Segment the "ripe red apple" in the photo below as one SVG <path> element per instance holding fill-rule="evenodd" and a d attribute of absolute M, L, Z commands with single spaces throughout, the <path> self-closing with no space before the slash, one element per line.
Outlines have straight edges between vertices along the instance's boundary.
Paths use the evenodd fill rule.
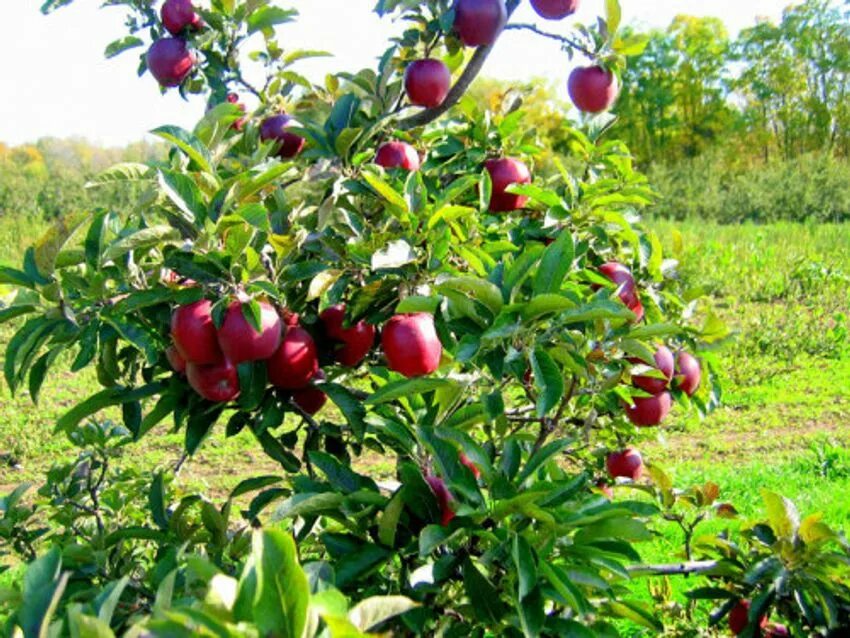
<path fill-rule="evenodd" d="M 166 357 L 173 370 L 180 375 L 186 372 L 186 361 L 179 353 L 174 345 L 170 345 L 165 351 Z"/>
<path fill-rule="evenodd" d="M 489 207 L 490 212 L 509 212 L 523 208 L 529 200 L 527 196 L 519 195 L 506 192 L 507 187 L 513 184 L 529 184 L 531 180 L 531 173 L 525 164 L 519 160 L 511 158 L 502 158 L 500 159 L 490 159 L 485 162 L 485 168 L 489 174 L 492 182 L 492 192 Z"/>
<path fill-rule="evenodd" d="M 180 34 L 188 27 L 195 29 L 199 29 L 202 25 L 202 21 L 200 17 L 195 11 L 193 6 L 191 0 L 166 0 L 161 9 L 161 16 L 162 22 L 168 32 L 175 36 Z"/>
<path fill-rule="evenodd" d="M 549 20 L 560 20 L 576 12 L 580 4 L 580 0 L 531 0 L 531 4 L 535 11 L 543 18 Z"/>
<path fill-rule="evenodd" d="M 465 453 L 461 452 L 459 455 L 459 459 L 461 463 L 465 466 L 470 469 L 476 479 L 480 478 L 481 472 L 479 468 L 469 459 Z"/>
<path fill-rule="evenodd" d="M 303 389 L 292 391 L 292 399 L 294 403 L 300 407 L 303 411 L 312 416 L 319 412 L 326 403 L 328 396 L 318 387 L 312 385 Z M 314 377 L 313 381 L 325 381 L 325 375 L 323 371 L 319 370 Z"/>
<path fill-rule="evenodd" d="M 635 425 L 639 427 L 649 427 L 659 425 L 668 415 L 672 407 L 672 395 L 668 392 L 663 392 L 657 395 L 648 397 L 633 397 L 634 406 L 627 406 L 626 413 L 629 420 Z"/>
<path fill-rule="evenodd" d="M 210 401 L 218 403 L 228 402 L 237 398 L 240 392 L 237 368 L 230 362 L 225 359 L 217 363 L 206 365 L 188 363 L 186 368 L 188 381 L 191 387 L 201 396 Z"/>
<path fill-rule="evenodd" d="M 614 102 L 618 95 L 619 89 L 616 77 L 611 71 L 599 66 L 590 66 L 573 69 L 568 81 L 568 91 L 572 101 L 579 110 L 589 113 L 599 113 L 608 109 Z"/>
<path fill-rule="evenodd" d="M 436 476 L 430 475 L 426 475 L 425 479 L 434 494 L 440 508 L 441 514 L 441 519 L 440 524 L 445 527 L 455 518 L 455 513 L 450 505 L 454 499 L 442 479 Z"/>
<path fill-rule="evenodd" d="M 442 345 L 436 331 L 433 316 L 427 313 L 396 315 L 387 322 L 382 333 L 382 346 L 389 368 L 400 373 L 409 378 L 430 374 L 439 368 L 442 352 Z"/>
<path fill-rule="evenodd" d="M 608 474 L 613 478 L 621 477 L 631 479 L 636 482 L 643 474 L 643 459 L 640 454 L 636 449 L 630 447 L 620 452 L 611 452 L 605 460 L 605 466 L 608 470 Z"/>
<path fill-rule="evenodd" d="M 728 617 L 730 630 L 736 635 L 744 632 L 749 625 L 749 615 L 751 604 L 750 600 L 742 599 L 731 610 Z M 768 622 L 766 617 L 762 616 L 759 620 L 759 627 L 764 629 Z"/>
<path fill-rule="evenodd" d="M 617 262 L 607 262 L 599 268 L 600 273 L 618 286 L 618 295 L 623 303 L 636 315 L 635 321 L 641 321 L 644 315 L 644 310 L 637 289 L 636 283 L 630 270 L 624 265 Z"/>
<path fill-rule="evenodd" d="M 235 93 L 228 93 L 227 98 L 226 97 L 228 103 L 236 105 L 243 113 L 246 111 L 246 107 L 244 103 L 239 102 L 239 96 Z M 237 131 L 242 131 L 247 121 L 248 117 L 242 117 L 231 124 L 231 128 Z"/>
<path fill-rule="evenodd" d="M 218 342 L 221 349 L 226 358 L 236 365 L 244 362 L 265 360 L 272 356 L 280 344 L 282 328 L 282 323 L 276 309 L 270 304 L 266 302 L 259 302 L 261 313 L 261 328 L 259 332 L 248 322 L 244 315 L 241 301 L 233 301 L 229 306 L 225 314 L 224 320 L 218 331 Z"/>
<path fill-rule="evenodd" d="M 440 106 L 445 100 L 449 92 L 451 84 L 451 74 L 448 68 L 442 61 L 434 59 L 422 59 L 413 62 L 407 66 L 404 76 L 404 83 L 406 94 L 412 104 L 428 108 L 434 108 Z"/>
<path fill-rule="evenodd" d="M 790 638 L 790 632 L 786 626 L 778 623 L 773 623 L 765 628 L 763 636 L 766 638 Z"/>
<path fill-rule="evenodd" d="M 310 334 L 300 326 L 288 327 L 281 342 L 280 346 L 267 362 L 268 377 L 271 383 L 276 387 L 289 390 L 295 390 L 305 388 L 318 372 L 318 358 L 315 344 Z"/>
<path fill-rule="evenodd" d="M 275 141 L 279 143 L 279 147 L 277 151 L 277 156 L 284 159 L 288 159 L 296 157 L 304 148 L 306 140 L 302 137 L 286 129 L 296 123 L 291 116 L 284 114 L 278 114 L 267 118 L 261 123 L 260 130 L 260 137 L 263 142 L 271 141 Z"/>
<path fill-rule="evenodd" d="M 475 47 L 493 44 L 503 29 L 507 21 L 507 13 L 504 0 L 458 0 L 455 5 L 455 12 L 454 29 L 465 46 Z"/>
<path fill-rule="evenodd" d="M 201 365 L 217 363 L 223 359 L 223 355 L 218 344 L 217 333 L 211 314 L 212 304 L 209 300 L 202 300 L 180 307 L 173 312 L 171 320 L 171 337 L 178 352 L 185 361 Z"/>
<path fill-rule="evenodd" d="M 344 327 L 345 317 L 345 306 L 340 304 L 328 308 L 320 314 L 326 337 L 340 345 L 334 351 L 335 360 L 342 365 L 349 367 L 357 367 L 368 354 L 374 345 L 376 331 L 374 326 L 362 321 L 348 328 Z"/>
<path fill-rule="evenodd" d="M 664 378 L 655 377 L 646 375 L 633 376 L 632 381 L 633 385 L 653 395 L 658 394 L 666 390 L 670 381 L 673 377 L 675 365 L 674 357 L 671 351 L 665 346 L 661 346 L 656 352 L 654 356 L 655 366 L 658 371 L 664 375 Z"/>
<path fill-rule="evenodd" d="M 420 158 L 415 148 L 408 143 L 397 141 L 384 143 L 378 148 L 375 159 L 375 163 L 386 169 L 399 168 L 409 171 L 417 171 L 420 166 Z"/>
<path fill-rule="evenodd" d="M 188 48 L 185 40 L 181 38 L 164 38 L 153 43 L 146 55 L 147 65 L 151 73 L 162 87 L 175 87 L 180 85 L 189 75 L 192 71 L 196 62 L 195 56 Z"/>
<path fill-rule="evenodd" d="M 677 377 L 678 387 L 689 396 L 693 396 L 699 388 L 701 383 L 701 366 L 699 360 L 689 353 L 683 351 L 678 354 L 677 361 Z"/>

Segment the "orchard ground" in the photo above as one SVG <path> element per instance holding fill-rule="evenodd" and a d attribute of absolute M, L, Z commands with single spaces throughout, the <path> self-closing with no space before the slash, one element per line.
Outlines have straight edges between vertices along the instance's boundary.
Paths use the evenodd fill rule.
<path fill-rule="evenodd" d="M 850 286 L 850 225 L 813 225 L 717 226 L 699 222 L 651 224 L 663 239 L 668 255 L 681 260 L 681 273 L 690 285 L 710 289 L 715 312 L 736 332 L 722 344 L 720 360 L 725 382 L 724 406 L 705 421 L 686 417 L 680 407 L 657 437 L 639 444 L 644 457 L 669 469 L 680 487 L 712 481 L 721 486 L 721 499 L 734 503 L 744 520 L 761 512 L 759 489 L 768 488 L 792 498 L 803 513 L 822 512 L 826 521 L 841 528 L 850 518 L 850 323 L 847 291 Z M 57 418 L 79 400 L 96 390 L 93 371 L 75 375 L 58 369 L 42 388 L 40 404 L 34 407 L 25 391 L 12 398 L 4 384 L 0 390 L 0 494 L 27 480 L 37 484 L 50 464 L 71 455 L 69 444 L 52 433 Z M 221 426 L 181 471 L 181 483 L 218 495 L 261 468 L 273 474 L 277 469 L 259 450 L 249 434 L 226 440 Z M 148 469 L 176 463 L 181 453 L 181 435 L 171 435 L 161 426 L 158 436 L 148 436 L 142 444 L 128 447 L 125 465 Z M 43 230 L 41 223 L 12 218 L 0 219 L 0 261 L 19 263 L 19 247 L 31 244 Z M 682 548 L 680 534 L 672 525 L 665 535 L 641 549 L 646 560 L 661 559 Z M 373 461 L 369 468 L 375 478 L 388 478 L 393 466 L 387 461 Z M 727 521 L 720 521 L 699 527 L 701 532 L 717 532 Z M 12 330 L 8 325 L 0 331 L 1 353 Z"/>

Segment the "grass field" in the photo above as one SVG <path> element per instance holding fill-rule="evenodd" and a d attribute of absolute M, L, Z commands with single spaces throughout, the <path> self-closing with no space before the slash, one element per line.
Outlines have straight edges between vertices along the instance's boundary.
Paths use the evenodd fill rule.
<path fill-rule="evenodd" d="M 759 489 L 777 490 L 795 501 L 803 513 L 822 512 L 829 523 L 845 527 L 850 517 L 850 327 L 847 290 L 850 283 L 850 226 L 805 226 L 789 224 L 762 226 L 717 226 L 700 223 L 673 224 L 661 221 L 653 225 L 672 255 L 681 260 L 681 271 L 688 284 L 710 290 L 713 309 L 736 333 L 718 353 L 724 379 L 724 406 L 703 422 L 678 413 L 658 437 L 641 445 L 645 456 L 669 468 L 679 486 L 715 481 L 721 487 L 722 498 L 736 504 L 744 519 L 760 514 Z M 89 394 L 96 385 L 91 374 L 54 373 L 45 385 L 40 405 L 34 407 L 25 393 L 13 398 L 5 387 L 0 388 L 0 493 L 22 481 L 37 481 L 51 464 L 70 453 L 70 444 L 52 433 L 54 421 L 76 400 Z M 226 440 L 222 433 L 209 439 L 199 454 L 184 467 L 180 480 L 211 492 L 221 492 L 251 473 L 276 470 L 248 436 Z M 181 437 L 162 431 L 135 448 L 127 461 L 149 468 L 174 463 L 180 456 Z M 41 223 L 0 219 L 0 261 L 18 261 L 18 248 L 39 235 Z M 673 526 L 643 551 L 645 559 L 670 559 L 670 549 L 680 549 L 679 533 Z M 376 477 L 391 471 L 390 463 L 371 467 Z M 707 522 L 702 531 L 717 531 L 721 523 Z M 0 344 L 8 338 L 9 329 L 0 333 Z"/>

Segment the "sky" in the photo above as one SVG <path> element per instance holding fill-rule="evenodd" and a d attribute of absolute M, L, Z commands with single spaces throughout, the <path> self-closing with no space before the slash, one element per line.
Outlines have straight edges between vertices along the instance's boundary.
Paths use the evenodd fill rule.
<path fill-rule="evenodd" d="M 143 138 L 147 131 L 165 123 L 191 128 L 205 108 L 201 99 L 184 102 L 174 90 L 163 97 L 151 75 L 137 77 L 138 49 L 106 61 L 102 55 L 105 45 L 124 34 L 122 8 L 99 9 L 99 0 L 77 0 L 73 5 L 45 17 L 39 11 L 40 0 L 5 0 L 0 29 L 0 142 L 16 145 L 47 136 L 63 137 L 78 136 L 99 144 L 120 145 Z M 296 69 L 317 81 L 331 70 L 355 70 L 376 64 L 375 59 L 386 47 L 387 38 L 402 31 L 403 26 L 371 13 L 375 0 L 273 0 L 280 6 L 297 8 L 302 13 L 297 23 L 279 28 L 279 40 L 286 49 L 318 49 L 334 53 L 334 59 L 305 62 Z M 722 18 L 732 34 L 754 23 L 757 17 L 778 18 L 789 0 L 621 0 L 624 22 L 646 27 L 665 27 L 677 14 L 712 15 Z M 542 76 L 563 88 L 571 66 L 556 42 L 545 40 L 524 32 L 508 31 L 502 35 L 482 74 L 510 81 Z M 575 20 L 589 23 L 603 13 L 604 0 L 585 0 Z M 526 1 L 512 19 L 517 22 L 541 22 Z M 541 25 L 552 31 L 566 30 L 566 22 Z"/>

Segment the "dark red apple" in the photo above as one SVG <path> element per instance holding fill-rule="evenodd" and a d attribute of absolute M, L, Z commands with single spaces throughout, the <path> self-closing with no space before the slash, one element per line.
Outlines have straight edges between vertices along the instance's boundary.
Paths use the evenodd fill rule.
<path fill-rule="evenodd" d="M 531 173 L 525 164 L 519 160 L 511 158 L 502 158 L 500 159 L 490 159 L 485 162 L 485 168 L 490 176 L 492 184 L 492 192 L 489 207 L 490 212 L 509 212 L 523 208 L 529 200 L 527 196 L 519 195 L 506 192 L 507 187 L 514 184 L 529 184 L 531 180 Z"/>
<path fill-rule="evenodd" d="M 296 123 L 292 117 L 286 114 L 279 114 L 267 118 L 261 123 L 260 130 L 260 137 L 263 142 L 274 141 L 279 144 L 277 152 L 277 156 L 284 159 L 288 159 L 296 157 L 304 148 L 306 140 L 302 137 L 286 129 Z"/>
<path fill-rule="evenodd" d="M 272 356 L 280 344 L 282 328 L 282 322 L 275 308 L 267 302 L 259 302 L 261 314 L 261 328 L 259 332 L 248 322 L 243 313 L 243 304 L 239 301 L 233 301 L 228 307 L 222 324 L 218 331 L 218 342 L 221 350 L 227 359 L 236 365 L 245 362 L 265 360 Z"/>
<path fill-rule="evenodd" d="M 166 0 L 161 9 L 161 16 L 162 22 L 168 32 L 175 36 L 180 34 L 188 27 L 195 29 L 199 29 L 202 25 L 202 21 L 200 17 L 195 11 L 191 0 Z"/>
<path fill-rule="evenodd" d="M 653 395 L 661 393 L 667 389 L 670 381 L 673 377 L 675 365 L 674 357 L 671 351 L 665 346 L 661 346 L 656 352 L 654 356 L 655 366 L 660 373 L 664 375 L 664 378 L 645 375 L 633 376 L 632 381 L 633 385 Z"/>
<path fill-rule="evenodd" d="M 611 71 L 597 65 L 598 66 L 580 67 L 573 70 L 568 81 L 568 91 L 572 101 L 579 110 L 588 113 L 599 113 L 607 110 L 614 102 L 618 95 L 619 89 L 616 77 Z"/>
<path fill-rule="evenodd" d="M 192 71 L 196 62 L 195 56 L 189 49 L 185 40 L 181 38 L 164 38 L 153 43 L 147 53 L 146 58 L 147 65 L 151 73 L 162 87 L 176 87 L 183 83 Z"/>
<path fill-rule="evenodd" d="M 476 479 L 480 478 L 481 472 L 479 468 L 469 459 L 465 453 L 461 452 L 459 455 L 459 459 L 461 463 L 465 466 L 470 469 Z"/>
<path fill-rule="evenodd" d="M 326 403 L 328 397 L 320 388 L 312 385 L 303 389 L 292 391 L 292 401 L 305 412 L 312 416 L 319 412 Z M 325 375 L 323 371 L 319 370 L 314 377 L 313 381 L 325 381 Z"/>
<path fill-rule="evenodd" d="M 375 159 L 375 163 L 386 169 L 400 168 L 409 171 L 417 171 L 420 166 L 420 158 L 415 148 L 408 143 L 397 141 L 384 143 L 378 148 Z"/>
<path fill-rule="evenodd" d="M 475 47 L 493 44 L 503 29 L 507 21 L 507 12 L 504 0 L 458 0 L 455 5 L 455 12 L 454 29 L 463 44 L 470 47 Z"/>
<path fill-rule="evenodd" d="M 373 347 L 375 339 L 376 331 L 374 326 L 363 321 L 349 327 L 345 328 L 345 306 L 341 304 L 325 309 L 320 315 L 327 338 L 339 344 L 334 353 L 336 361 L 342 365 L 349 367 L 355 367 L 361 363 Z"/>
<path fill-rule="evenodd" d="M 751 607 L 751 601 L 742 598 L 731 610 L 728 617 L 730 630 L 736 635 L 744 632 L 750 624 L 749 615 Z M 768 622 L 766 617 L 762 616 L 758 623 L 760 628 L 765 628 Z"/>
<path fill-rule="evenodd" d="M 629 420 L 635 425 L 639 427 L 649 427 L 659 425 L 668 415 L 672 407 L 672 395 L 668 392 L 663 392 L 657 395 L 648 397 L 633 397 L 634 406 L 627 406 L 626 413 Z"/>
<path fill-rule="evenodd" d="M 634 278 L 630 270 L 624 265 L 617 262 L 607 262 L 599 268 L 600 273 L 618 286 L 618 295 L 623 303 L 636 315 L 635 321 L 641 321 L 644 315 L 644 310 L 639 296 Z"/>
<path fill-rule="evenodd" d="M 186 362 L 173 344 L 166 349 L 165 355 L 170 365 L 175 372 L 179 374 L 185 373 L 186 369 Z"/>
<path fill-rule="evenodd" d="M 211 364 L 219 362 L 224 358 L 218 343 L 217 332 L 211 315 L 212 303 L 208 300 L 201 300 L 194 303 L 179 307 L 173 312 L 171 320 L 171 334 L 173 342 L 178 352 L 186 362 L 198 364 Z"/>
<path fill-rule="evenodd" d="M 236 399 L 240 392 L 237 367 L 225 359 L 220 362 L 208 365 L 201 365 L 193 363 L 188 363 L 186 368 L 188 381 L 191 387 L 201 396 L 210 401 L 218 403 L 228 402 Z"/>
<path fill-rule="evenodd" d="M 406 94 L 412 104 L 428 108 L 434 108 L 443 104 L 449 92 L 451 84 L 451 74 L 448 68 L 442 61 L 434 59 L 422 59 L 413 62 L 407 66 L 404 76 L 404 83 Z"/>
<path fill-rule="evenodd" d="M 280 346 L 267 363 L 268 376 L 271 383 L 276 387 L 289 390 L 296 390 L 305 388 L 318 372 L 318 360 L 316 346 L 310 334 L 301 327 L 296 326 L 287 328 L 282 340 Z"/>
<path fill-rule="evenodd" d="M 534 10 L 543 18 L 549 20 L 560 20 L 576 12 L 580 4 L 580 0 L 531 0 L 531 4 Z"/>
<path fill-rule="evenodd" d="M 693 396 L 699 388 L 701 383 L 701 366 L 699 360 L 689 353 L 683 351 L 678 354 L 677 361 L 677 383 L 679 388 L 689 396 Z"/>
<path fill-rule="evenodd" d="M 382 346 L 389 368 L 409 378 L 427 375 L 439 369 L 442 352 L 442 345 L 436 331 L 433 316 L 427 313 L 410 314 L 396 315 L 387 322 L 382 332 Z"/>
<path fill-rule="evenodd" d="M 642 458 L 639 452 L 633 448 L 627 448 L 619 452 L 613 452 L 608 455 L 606 461 L 606 467 L 609 474 L 612 478 L 624 477 L 636 481 L 641 478 L 644 468 Z"/>
<path fill-rule="evenodd" d="M 432 491 L 438 503 L 441 513 L 441 517 L 440 524 L 445 527 L 455 518 L 455 513 L 450 505 L 454 499 L 442 479 L 436 476 L 431 475 L 427 475 L 425 479 Z"/>

